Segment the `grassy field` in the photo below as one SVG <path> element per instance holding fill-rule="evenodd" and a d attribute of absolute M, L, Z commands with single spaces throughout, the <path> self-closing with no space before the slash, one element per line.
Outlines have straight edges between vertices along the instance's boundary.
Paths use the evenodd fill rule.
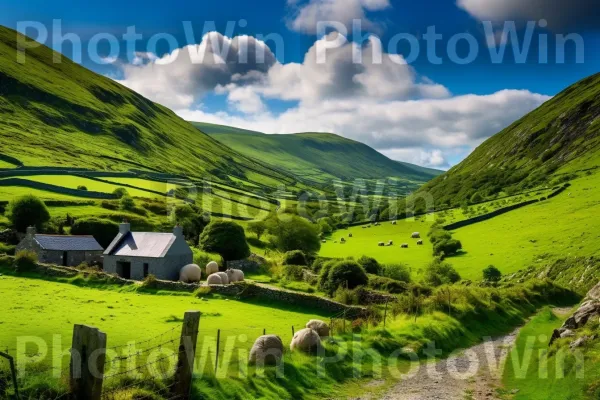
<path fill-rule="evenodd" d="M 496 265 L 505 275 L 532 266 L 539 267 L 547 265 L 559 257 L 591 256 L 600 254 L 600 193 L 598 189 L 598 174 L 580 178 L 572 182 L 572 186 L 565 192 L 552 199 L 518 209 L 484 222 L 458 229 L 454 233 L 454 237 L 462 242 L 465 254 L 450 260 L 464 279 L 481 279 L 481 270 L 490 265 Z"/>
<path fill-rule="evenodd" d="M 76 189 L 80 186 L 85 186 L 90 191 L 106 193 L 112 193 L 118 188 L 123 187 L 132 197 L 151 198 L 156 198 L 165 197 L 154 193 L 129 187 L 124 187 L 117 184 L 111 184 L 73 175 L 38 175 L 26 177 L 27 180 L 51 184 L 72 189 Z M 159 190 L 160 191 L 166 194 L 166 186 Z M 143 181 L 140 178 L 139 181 Z"/>
<path fill-rule="evenodd" d="M 31 194 L 43 200 L 69 200 L 74 201 L 81 200 L 85 200 L 80 197 L 72 196 L 58 193 L 35 189 L 25 187 L 15 186 L 0 186 L 0 201 L 11 201 L 12 199 Z"/>
<path fill-rule="evenodd" d="M 363 255 L 374 257 L 381 263 L 402 263 L 408 265 L 415 273 L 432 260 L 432 246 L 426 238 L 432 222 L 420 218 L 414 221 L 406 220 L 399 220 L 395 226 L 389 222 L 384 222 L 379 226 L 372 226 L 366 229 L 359 226 L 337 231 L 322 245 L 319 255 L 325 257 L 336 257 L 340 258 L 351 257 L 357 258 Z M 424 242 L 424 246 L 416 246 L 416 239 L 411 239 L 411 234 L 419 231 Z M 387 244 L 389 240 L 393 240 L 394 246 L 379 247 L 378 243 L 383 241 Z M 409 243 L 409 249 L 400 248 L 401 243 Z M 347 243 L 341 245 L 340 241 L 342 237 L 346 239 Z M 354 237 L 349 237 L 350 232 Z"/>

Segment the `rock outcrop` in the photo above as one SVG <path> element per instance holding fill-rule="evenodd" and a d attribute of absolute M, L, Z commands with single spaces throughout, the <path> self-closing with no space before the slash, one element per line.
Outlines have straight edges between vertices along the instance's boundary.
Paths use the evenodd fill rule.
<path fill-rule="evenodd" d="M 589 322 L 595 319 L 598 320 L 600 317 L 600 283 L 589 291 L 585 299 L 575 313 L 565 321 L 561 328 L 554 330 L 553 334 L 550 340 L 550 345 L 559 338 L 572 337 L 576 336 L 576 331 L 584 326 Z M 595 338 L 582 337 L 573 341 L 570 346 L 572 348 L 578 347 L 587 341 Z"/>

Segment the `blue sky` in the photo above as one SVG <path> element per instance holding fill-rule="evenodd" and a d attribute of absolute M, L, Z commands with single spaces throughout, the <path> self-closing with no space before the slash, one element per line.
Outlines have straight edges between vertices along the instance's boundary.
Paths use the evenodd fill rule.
<path fill-rule="evenodd" d="M 24 21 L 38 21 L 52 32 L 52 20 L 61 19 L 62 33 L 76 33 L 82 42 L 81 50 L 66 43 L 61 50 L 68 57 L 82 60 L 84 66 L 117 80 L 152 99 L 172 108 L 185 118 L 207 120 L 275 133 L 290 133 L 296 129 L 327 130 L 367 143 L 390 157 L 442 168 L 455 164 L 484 139 L 537 106 L 567 86 L 599 70 L 600 25 L 587 15 L 599 8 L 591 1 L 531 0 L 531 7 L 523 6 L 523 1 L 505 0 L 500 8 L 492 3 L 498 0 L 435 0 L 424 2 L 385 0 L 264 0 L 259 3 L 244 1 L 125 1 L 81 2 L 28 0 L 3 6 L 0 24 L 15 28 Z M 136 43 L 136 52 L 148 52 L 148 40 L 155 34 L 170 34 L 179 47 L 200 44 L 206 21 L 212 21 L 217 32 L 228 37 L 279 34 L 283 41 L 284 51 L 276 52 L 272 43 L 266 42 L 273 52 L 274 60 L 265 66 L 238 68 L 215 72 L 215 67 L 178 62 L 160 69 L 150 64 L 174 49 L 163 39 L 154 50 L 156 57 L 133 65 L 121 39 L 119 57 L 107 66 L 91 61 L 86 50 L 92 37 L 100 33 L 121 37 L 131 25 L 144 38 Z M 389 65 L 356 69 L 351 63 L 345 63 L 344 50 L 340 50 L 326 66 L 314 67 L 305 57 L 321 38 L 314 31 L 314 21 L 326 18 L 347 25 L 350 19 L 362 20 L 362 37 L 372 33 L 381 40 L 385 54 L 409 56 L 411 50 L 405 40 L 398 46 L 389 45 L 397 34 L 412 34 L 421 46 L 420 55 L 408 66 Z M 526 34 L 526 21 L 538 22 L 545 18 L 548 27 L 536 27 L 526 63 L 515 63 L 510 40 L 501 40 L 504 21 L 516 21 L 518 37 L 522 42 Z M 465 66 L 451 60 L 446 49 L 449 39 L 458 34 L 470 34 L 477 42 L 479 54 Z M 578 34 L 586 47 L 580 62 L 575 63 L 575 44 L 567 44 L 565 64 L 556 64 L 554 55 L 557 34 Z M 497 35 L 496 46 L 506 42 L 509 48 L 502 64 L 491 63 L 484 21 L 488 21 Z M 433 64 L 426 54 L 423 36 L 432 25 L 444 38 L 437 43 L 436 50 L 442 60 L 441 65 Z M 549 63 L 539 63 L 541 33 L 548 36 Z M 184 32 L 183 21 L 190 21 L 196 34 L 193 42 Z M 457 48 L 458 55 L 465 58 L 470 48 L 462 40 Z M 100 41 L 99 54 L 106 56 L 110 52 L 107 44 Z M 232 33 L 226 30 L 228 21 L 236 26 Z M 360 124 L 352 120 L 351 115 L 361 115 Z M 253 76 L 252 80 L 239 80 L 240 71 L 243 76 Z M 348 40 L 358 42 L 359 38 L 348 33 Z M 25 32 L 35 37 L 35 29 Z M 52 40 L 44 42 L 52 48 Z"/>

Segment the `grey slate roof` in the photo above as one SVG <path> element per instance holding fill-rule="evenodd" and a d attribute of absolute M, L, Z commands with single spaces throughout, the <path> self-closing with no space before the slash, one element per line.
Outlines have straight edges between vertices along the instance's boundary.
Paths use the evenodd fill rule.
<path fill-rule="evenodd" d="M 76 236 L 54 235 L 43 235 L 37 234 L 33 237 L 41 247 L 46 250 L 61 251 L 104 251 L 103 247 L 95 240 L 93 236 Z"/>
<path fill-rule="evenodd" d="M 103 254 L 108 255 L 138 257 L 163 258 L 176 240 L 176 236 L 172 233 L 140 232 L 129 232 L 124 235 L 119 234 L 106 250 Z"/>

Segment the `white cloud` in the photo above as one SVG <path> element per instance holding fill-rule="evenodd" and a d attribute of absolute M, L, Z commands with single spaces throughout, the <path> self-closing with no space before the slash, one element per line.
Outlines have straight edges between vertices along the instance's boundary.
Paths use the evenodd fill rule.
<path fill-rule="evenodd" d="M 547 20 L 549 28 L 554 29 L 576 28 L 580 29 L 590 26 L 600 26 L 600 20 L 597 16 L 600 11 L 600 5 L 597 0 L 573 0 L 569 1 L 559 0 L 457 0 L 457 5 L 479 20 L 484 21 L 504 22 L 510 20 L 524 21 L 529 20 L 537 21 L 543 19 Z"/>
<path fill-rule="evenodd" d="M 369 30 L 379 30 L 378 25 L 367 17 L 366 12 L 381 11 L 391 6 L 389 0 L 310 0 L 301 4 L 299 0 L 287 1 L 293 8 L 293 12 L 292 17 L 288 23 L 289 28 L 298 32 L 310 34 L 317 34 L 317 22 L 330 21 L 337 22 L 343 24 L 351 32 L 352 20 L 360 20 L 363 28 Z"/>

